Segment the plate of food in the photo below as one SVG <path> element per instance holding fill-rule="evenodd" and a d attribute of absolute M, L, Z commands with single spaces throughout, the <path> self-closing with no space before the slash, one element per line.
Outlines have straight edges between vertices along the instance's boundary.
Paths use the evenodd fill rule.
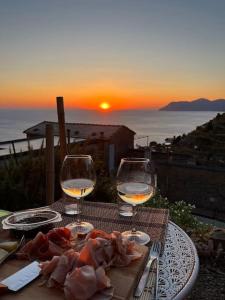
<path fill-rule="evenodd" d="M 41 270 L 39 281 L 32 284 L 30 288 L 34 290 L 37 298 L 41 298 L 46 293 L 49 299 L 59 300 L 63 298 L 67 300 L 72 299 L 83 299 L 130 299 L 133 291 L 143 271 L 148 254 L 148 248 L 122 239 L 121 233 L 116 231 L 109 233 L 96 229 L 89 233 L 85 238 L 81 240 L 74 237 L 69 229 L 61 227 L 62 228 L 55 228 L 44 234 L 40 232 L 17 252 L 17 262 L 20 260 L 39 261 Z M 21 293 L 21 299 L 30 299 L 29 289 L 24 289 Z"/>

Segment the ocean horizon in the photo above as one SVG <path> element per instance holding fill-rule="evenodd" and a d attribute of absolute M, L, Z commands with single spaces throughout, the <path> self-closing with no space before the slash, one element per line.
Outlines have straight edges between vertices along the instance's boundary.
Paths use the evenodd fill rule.
<path fill-rule="evenodd" d="M 173 111 L 145 110 L 141 109 L 135 110 L 122 110 L 104 111 L 81 109 L 65 109 L 65 122 L 84 123 L 121 125 L 125 125 L 137 133 L 137 137 L 144 136 L 148 136 L 148 141 L 164 142 L 165 138 L 185 134 L 193 130 L 198 126 L 208 121 L 216 116 L 217 112 L 195 111 L 188 112 L 184 111 L 177 112 Z M 23 131 L 42 121 L 57 121 L 57 113 L 56 109 L 0 109 L 0 141 L 12 140 L 26 137 Z M 135 140 L 136 144 L 145 145 L 147 141 L 147 138 Z"/>

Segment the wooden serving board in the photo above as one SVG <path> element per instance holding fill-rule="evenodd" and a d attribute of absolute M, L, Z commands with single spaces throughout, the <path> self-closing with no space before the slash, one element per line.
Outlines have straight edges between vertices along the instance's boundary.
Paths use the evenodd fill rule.
<path fill-rule="evenodd" d="M 112 286 L 114 287 L 114 295 L 113 299 L 118 300 L 125 300 L 130 299 L 137 284 L 137 283 L 141 276 L 145 266 L 148 255 L 148 247 L 144 246 L 138 246 L 138 250 L 143 253 L 142 258 L 141 258 L 131 263 L 129 266 L 121 268 L 111 268 L 108 273 L 109 278 L 110 276 Z"/>
<path fill-rule="evenodd" d="M 112 285 L 115 287 L 113 300 L 128 300 L 132 295 L 134 288 L 135 288 L 144 268 L 146 261 L 148 253 L 148 247 L 144 246 L 138 246 L 138 248 L 143 254 L 142 258 L 131 263 L 128 267 L 118 268 L 111 268 L 108 272 L 108 276 L 110 277 Z M 41 299 L 50 300 L 60 300 L 65 299 L 63 291 L 55 288 L 48 288 L 44 286 L 39 286 L 40 281 L 41 283 L 41 278 L 38 278 L 28 285 L 16 293 L 12 292 L 8 292 L 0 296 L 0 300 L 43 300 Z M 9 276 L 28 264 L 28 263 L 23 261 L 12 259 L 3 263 L 0 267 L 0 281 Z"/>

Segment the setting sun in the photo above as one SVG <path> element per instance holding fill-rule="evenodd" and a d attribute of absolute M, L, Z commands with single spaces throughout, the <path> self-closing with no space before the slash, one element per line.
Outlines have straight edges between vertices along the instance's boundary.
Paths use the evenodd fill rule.
<path fill-rule="evenodd" d="M 110 108 L 111 107 L 109 103 L 107 102 L 102 102 L 99 106 L 101 109 L 106 110 Z"/>

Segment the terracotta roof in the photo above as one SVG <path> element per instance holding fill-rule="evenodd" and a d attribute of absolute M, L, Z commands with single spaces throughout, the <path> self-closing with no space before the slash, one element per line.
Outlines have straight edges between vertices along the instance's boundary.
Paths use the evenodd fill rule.
<path fill-rule="evenodd" d="M 99 124 L 79 123 L 67 123 L 65 124 L 66 130 L 70 130 L 70 136 L 73 137 L 77 137 L 86 139 L 87 138 L 93 138 L 102 137 L 109 138 L 122 128 L 131 132 L 134 134 L 136 133 L 124 125 L 105 125 Z M 29 128 L 24 131 L 25 134 L 30 134 L 42 136 L 45 136 L 45 129 L 47 124 L 52 124 L 53 126 L 54 131 L 54 135 L 59 135 L 58 124 L 57 122 L 44 121 L 42 122 L 37 124 Z"/>

